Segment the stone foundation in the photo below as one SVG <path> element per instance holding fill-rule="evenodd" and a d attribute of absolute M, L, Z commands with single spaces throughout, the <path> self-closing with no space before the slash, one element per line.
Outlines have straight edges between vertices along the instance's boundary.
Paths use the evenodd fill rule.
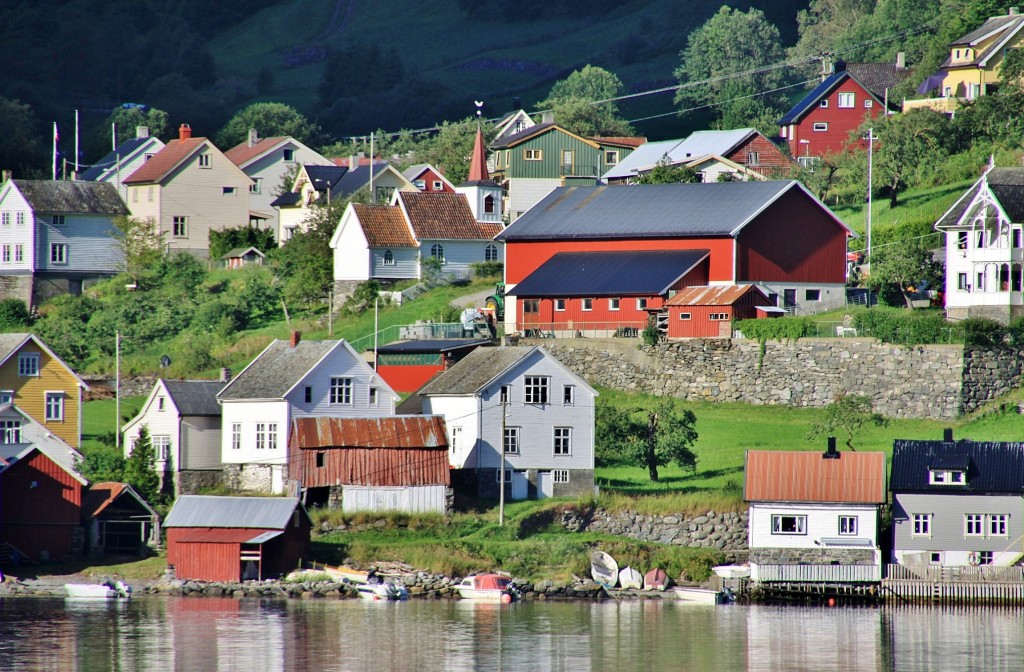
<path fill-rule="evenodd" d="M 711 511 L 699 516 L 674 515 L 652 516 L 629 511 L 610 512 L 603 509 L 590 510 L 567 510 L 562 513 L 561 525 L 569 531 L 580 532 L 588 531 L 626 537 L 642 541 L 698 548 L 715 548 L 729 553 L 744 552 L 748 549 L 747 511 L 718 513 Z"/>
<path fill-rule="evenodd" d="M 177 475 L 177 482 L 178 496 L 183 495 L 196 494 L 202 490 L 214 488 L 224 484 L 225 480 L 223 470 L 207 470 L 179 471 Z"/>
<path fill-rule="evenodd" d="M 799 564 L 820 565 L 838 564 L 843 565 L 876 565 L 876 551 L 872 549 L 830 548 L 810 548 L 804 549 L 782 548 L 759 548 L 750 550 L 750 562 L 754 564 L 773 565 L 795 565 Z"/>
<path fill-rule="evenodd" d="M 250 464 L 232 464 L 224 466 L 223 477 L 223 483 L 231 490 L 239 492 L 252 492 L 271 493 L 273 484 L 272 467 L 268 465 Z"/>

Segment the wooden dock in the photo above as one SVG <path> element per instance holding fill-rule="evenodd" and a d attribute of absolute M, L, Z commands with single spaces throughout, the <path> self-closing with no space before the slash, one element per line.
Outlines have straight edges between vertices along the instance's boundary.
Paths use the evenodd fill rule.
<path fill-rule="evenodd" d="M 1009 567 L 975 566 L 968 567 L 906 566 L 889 564 L 881 586 L 881 595 L 886 601 L 899 603 L 926 602 L 942 604 L 968 604 L 983 603 L 1024 604 L 1024 567 L 1018 566 Z"/>

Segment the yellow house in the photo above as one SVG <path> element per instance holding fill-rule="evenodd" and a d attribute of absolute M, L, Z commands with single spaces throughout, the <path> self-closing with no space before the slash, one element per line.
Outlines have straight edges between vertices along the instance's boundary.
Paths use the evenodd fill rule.
<path fill-rule="evenodd" d="M 80 448 L 82 393 L 89 386 L 35 335 L 27 333 L 0 334 L 0 408 L 11 403 L 42 426 L 76 450 Z M 18 427 L 8 427 L 3 424 L 19 421 L 5 418 L 0 420 L 0 442 L 5 442 L 5 437 L 18 434 Z"/>
<path fill-rule="evenodd" d="M 1011 7 L 1007 15 L 991 17 L 979 28 L 951 42 L 949 56 L 943 63 L 940 70 L 923 82 L 918 92 L 938 94 L 936 98 L 904 101 L 904 111 L 919 107 L 929 107 L 946 113 L 956 109 L 957 101 L 961 99 L 973 100 L 990 92 L 1000 81 L 1000 67 L 1005 56 L 1009 50 L 1018 48 L 1024 36 L 1024 17 L 1016 7 Z"/>

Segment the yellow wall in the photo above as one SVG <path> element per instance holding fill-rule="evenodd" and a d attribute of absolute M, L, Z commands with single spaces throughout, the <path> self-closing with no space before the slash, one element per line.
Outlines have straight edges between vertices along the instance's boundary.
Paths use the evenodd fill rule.
<path fill-rule="evenodd" d="M 29 340 L 0 367 L 0 390 L 12 390 L 14 394 L 14 404 L 31 418 L 77 450 L 80 443 L 80 425 L 81 397 L 79 385 L 73 374 L 58 360 L 52 357 L 33 340 Z M 63 420 L 49 422 L 45 421 L 45 393 L 59 391 L 65 392 Z M 39 353 L 39 377 L 22 377 L 18 375 L 18 360 L 21 353 Z"/>

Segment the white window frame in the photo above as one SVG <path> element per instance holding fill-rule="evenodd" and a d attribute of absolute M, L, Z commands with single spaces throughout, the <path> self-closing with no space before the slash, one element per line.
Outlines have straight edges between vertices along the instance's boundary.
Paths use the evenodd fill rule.
<path fill-rule="evenodd" d="M 438 259 L 441 265 L 445 265 L 446 261 L 444 251 L 444 247 L 439 243 L 435 243 L 431 245 L 431 250 L 430 254 L 431 258 Z"/>
<path fill-rule="evenodd" d="M 383 260 L 383 266 L 395 266 L 395 261 L 393 252 L 389 249 L 384 251 Z"/>
<path fill-rule="evenodd" d="M 11 213 L 7 211 L 3 211 L 5 212 L 0 212 L 0 226 L 6 227 L 11 225 Z"/>
<path fill-rule="evenodd" d="M 537 405 L 544 405 L 550 403 L 550 376 L 524 376 L 524 404 Z"/>
<path fill-rule="evenodd" d="M 349 406 L 353 405 L 353 382 L 351 377 L 330 377 L 329 405 L 338 405 Z"/>
<path fill-rule="evenodd" d="M 543 161 L 543 149 L 524 149 L 523 155 L 524 161 Z"/>
<path fill-rule="evenodd" d="M 21 443 L 21 421 L 18 419 L 0 419 L 0 444 L 12 444 Z"/>
<path fill-rule="evenodd" d="M 553 427 L 553 455 L 556 457 L 570 457 L 572 454 L 572 427 Z"/>
<path fill-rule="evenodd" d="M 249 190 L 251 194 L 258 194 L 262 193 L 262 184 L 263 178 L 257 177 L 253 179 L 253 184 L 250 185 Z"/>
<path fill-rule="evenodd" d="M 648 301 L 646 297 L 636 298 L 636 309 L 639 311 L 645 311 L 647 308 L 647 303 Z"/>
<path fill-rule="evenodd" d="M 282 154 L 284 162 L 290 163 L 294 162 L 295 158 L 295 150 L 292 148 L 284 148 Z"/>
<path fill-rule="evenodd" d="M 30 353 L 20 353 L 18 360 L 18 377 L 39 377 L 40 373 L 40 353 L 28 352 Z"/>
<path fill-rule="evenodd" d="M 172 217 L 172 237 L 177 238 L 188 238 L 188 224 L 189 217 L 187 216 L 176 215 Z"/>
<path fill-rule="evenodd" d="M 859 526 L 858 516 L 846 515 L 840 515 L 838 522 L 838 534 L 841 536 L 855 536 L 858 534 Z"/>
<path fill-rule="evenodd" d="M 856 105 L 856 96 L 854 92 L 839 92 L 837 95 L 837 107 L 843 109 L 853 109 Z"/>
<path fill-rule="evenodd" d="M 202 169 L 212 169 L 212 161 L 211 154 L 203 152 L 198 157 L 198 167 Z"/>
<path fill-rule="evenodd" d="M 456 452 L 459 439 L 462 433 L 463 429 L 461 426 L 452 426 L 450 433 L 450 440 L 449 449 L 452 454 Z"/>
<path fill-rule="evenodd" d="M 964 519 L 964 537 L 985 537 L 984 514 L 965 514 Z"/>
<path fill-rule="evenodd" d="M 488 244 L 485 248 L 485 261 L 490 262 L 495 262 L 499 260 L 498 249 L 494 244 Z"/>
<path fill-rule="evenodd" d="M 566 469 L 553 469 L 552 472 L 552 479 L 553 483 L 559 484 L 570 483 L 570 471 Z"/>
<path fill-rule="evenodd" d="M 563 406 L 573 406 L 575 402 L 575 385 L 563 385 L 563 398 L 562 402 Z"/>
<path fill-rule="evenodd" d="M 1008 537 L 1008 524 L 1009 514 L 988 514 L 987 519 L 988 537 Z"/>
<path fill-rule="evenodd" d="M 812 131 L 817 132 L 827 132 L 829 128 L 828 122 L 814 122 L 812 127 Z"/>
<path fill-rule="evenodd" d="M 439 180 L 435 180 L 431 182 L 433 191 L 443 191 L 444 187 L 443 182 Z"/>
<path fill-rule="evenodd" d="M 154 460 L 161 462 L 166 462 L 170 456 L 171 438 L 169 435 L 155 435 L 151 437 L 151 443 L 153 450 Z"/>
<path fill-rule="evenodd" d="M 679 315 L 679 319 L 682 320 L 687 321 L 691 320 L 692 316 L 693 315 L 689 312 L 681 312 Z"/>
<path fill-rule="evenodd" d="M 620 311 L 620 298 L 608 298 L 608 310 L 614 312 Z"/>
<path fill-rule="evenodd" d="M 605 164 L 609 166 L 617 165 L 619 162 L 619 150 L 605 150 Z"/>
<path fill-rule="evenodd" d="M 222 189 L 222 194 L 226 196 L 229 195 L 235 196 L 237 191 L 235 186 L 223 186 Z"/>
<path fill-rule="evenodd" d="M 593 309 L 593 298 L 581 298 L 581 312 L 591 312 Z"/>
<path fill-rule="evenodd" d="M 278 446 L 278 438 L 277 423 L 267 423 L 267 446 L 268 450 L 277 450 Z"/>
<path fill-rule="evenodd" d="M 379 395 L 378 392 L 378 388 L 371 385 L 368 389 L 368 405 L 372 407 L 378 406 Z"/>
<path fill-rule="evenodd" d="M 263 450 L 266 448 L 267 428 L 267 423 L 259 422 L 261 423 L 256 423 L 255 440 L 255 448 L 258 450 Z"/>
<path fill-rule="evenodd" d="M 20 243 L 16 243 L 14 247 L 14 263 L 22 263 L 24 260 L 24 244 Z"/>
<path fill-rule="evenodd" d="M 11 259 L 12 245 L 9 243 L 4 243 L 0 249 L 0 262 L 5 263 L 10 263 Z"/>
<path fill-rule="evenodd" d="M 771 519 L 771 535 L 797 536 L 806 536 L 807 532 L 807 515 L 803 514 L 772 514 Z M 784 523 L 786 519 L 793 519 L 792 530 L 784 530 Z"/>
<path fill-rule="evenodd" d="M 564 312 L 566 309 L 566 299 L 553 299 L 554 307 L 555 312 Z"/>
<path fill-rule="evenodd" d="M 821 300 L 821 289 L 805 289 L 804 296 L 804 300 L 808 302 L 817 302 Z"/>
<path fill-rule="evenodd" d="M 61 391 L 48 391 L 44 393 L 44 410 L 46 422 L 64 422 L 65 398 L 65 392 Z"/>
<path fill-rule="evenodd" d="M 66 222 L 65 215 L 62 214 L 58 215 L 52 215 L 51 220 L 51 224 L 54 226 L 64 226 Z M 24 213 L 19 213 L 20 216 Z M 18 223 L 23 223 L 22 221 Z"/>
<path fill-rule="evenodd" d="M 864 99 L 863 108 L 868 109 L 873 108 L 873 100 L 869 97 Z"/>
<path fill-rule="evenodd" d="M 231 434 L 231 450 L 240 450 L 242 446 L 242 423 L 232 423 Z"/>
<path fill-rule="evenodd" d="M 503 441 L 503 451 L 505 455 L 516 455 L 520 454 L 520 448 L 521 428 L 516 426 L 507 426 L 504 428 Z"/>
<path fill-rule="evenodd" d="M 819 105 L 820 108 L 828 108 L 829 106 L 829 102 L 827 98 L 825 99 L 820 100 Z"/>
<path fill-rule="evenodd" d="M 911 533 L 911 537 L 932 537 L 931 527 L 933 514 L 916 513 L 911 515 L 911 524 L 912 522 Z"/>
<path fill-rule="evenodd" d="M 0 390 L 0 405 L 9 403 L 13 403 L 14 397 L 14 390 Z"/>
<path fill-rule="evenodd" d="M 69 247 L 67 243 L 51 243 L 50 248 L 50 263 L 56 265 L 68 265 Z"/>

